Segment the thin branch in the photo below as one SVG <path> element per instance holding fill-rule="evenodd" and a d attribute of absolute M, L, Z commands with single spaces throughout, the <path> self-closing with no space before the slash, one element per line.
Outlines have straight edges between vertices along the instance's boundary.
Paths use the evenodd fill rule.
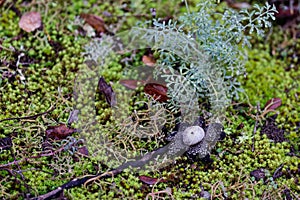
<path fill-rule="evenodd" d="M 39 113 L 35 115 L 22 117 L 16 117 L 8 118 L 0 120 L 0 122 L 11 120 L 16 120 L 29 119 L 36 118 L 36 117 L 44 115 L 50 113 L 48 112 L 52 112 L 55 108 L 55 106 L 52 106 L 48 109 L 50 110 L 44 111 L 46 112 Z"/>
<path fill-rule="evenodd" d="M 38 197 L 32 198 L 32 200 L 37 200 L 52 199 L 58 196 L 63 190 L 83 185 L 85 186 L 90 183 L 98 180 L 106 178 L 113 177 L 121 173 L 128 168 L 136 168 L 140 169 L 145 167 L 149 163 L 157 158 L 162 159 L 168 158 L 168 156 L 176 156 L 177 152 L 187 151 L 186 147 L 181 140 L 182 140 L 184 132 L 178 132 L 176 136 L 172 142 L 166 145 L 151 152 L 149 152 L 144 155 L 136 157 L 133 161 L 126 162 L 117 168 L 103 173 L 99 173 L 95 175 L 87 176 L 80 178 L 76 178 L 57 188 L 56 189 Z M 219 128 L 210 125 L 206 133 L 210 134 L 209 131 L 214 132 Z M 166 155 L 167 157 L 162 158 L 162 155 Z M 191 146 L 188 147 L 191 148 Z"/>
<path fill-rule="evenodd" d="M 3 168 L 10 167 L 8 166 L 14 165 L 18 165 L 20 163 L 29 161 L 34 159 L 48 156 L 52 156 L 60 152 L 64 151 L 64 144 L 62 147 L 56 150 L 49 153 L 42 153 L 36 156 L 33 156 L 28 158 L 24 158 L 20 160 L 12 161 L 12 162 L 0 165 L 0 169 Z"/>
<path fill-rule="evenodd" d="M 281 164 L 275 171 L 272 177 L 273 177 L 273 180 L 275 180 L 275 179 L 280 177 L 279 173 L 280 173 L 284 165 L 285 164 Z"/>
<path fill-rule="evenodd" d="M 258 123 L 259 113 L 260 109 L 260 105 L 261 104 L 257 103 L 257 110 L 255 122 L 253 133 L 252 142 L 252 152 L 256 151 L 255 150 L 255 135 L 257 131 Z"/>
<path fill-rule="evenodd" d="M 82 178 L 76 178 L 62 185 L 54 190 L 47 193 L 34 198 L 31 198 L 31 200 L 42 200 L 53 199 L 53 198 L 58 196 L 64 189 L 68 189 L 76 187 L 83 185 L 85 186 L 90 183 L 97 180 L 102 179 L 108 178 L 112 177 L 121 173 L 126 169 L 130 167 L 135 168 L 141 168 L 158 156 L 163 154 L 168 150 L 168 146 L 166 146 L 153 151 L 146 154 L 139 159 L 132 161 L 127 162 L 117 168 L 107 172 L 99 174 L 88 176 L 86 176 Z"/>

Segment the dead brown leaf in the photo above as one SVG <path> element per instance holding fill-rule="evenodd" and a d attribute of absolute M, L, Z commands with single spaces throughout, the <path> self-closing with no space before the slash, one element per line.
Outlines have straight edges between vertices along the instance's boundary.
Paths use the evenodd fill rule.
<path fill-rule="evenodd" d="M 53 126 L 49 126 L 46 131 L 46 135 L 49 139 L 50 138 L 57 140 L 61 140 L 66 138 L 75 132 L 76 132 L 76 129 L 70 128 L 68 127 L 64 124 L 59 124 L 61 125 Z"/>
<path fill-rule="evenodd" d="M 158 101 L 160 102 L 164 102 L 168 100 L 167 93 L 168 90 L 167 87 L 161 84 L 155 83 L 147 83 L 144 88 L 144 91 L 145 93 L 150 95 Z"/>
<path fill-rule="evenodd" d="M 87 23 L 92 27 L 93 27 L 98 34 L 101 33 L 107 33 L 108 31 L 105 24 L 103 19 L 100 17 L 96 15 L 84 13 L 82 13 L 81 12 L 80 17 L 84 19 L 86 23 Z"/>
<path fill-rule="evenodd" d="M 101 93 L 104 94 L 105 97 L 107 102 L 110 106 L 115 106 L 117 104 L 116 97 L 116 96 L 111 86 L 107 84 L 107 83 L 103 77 L 100 77 L 99 81 L 98 82 L 98 88 Z"/>
<path fill-rule="evenodd" d="M 273 98 L 269 100 L 266 104 L 264 110 L 267 111 L 274 110 L 280 106 L 281 106 L 282 102 L 283 101 L 279 98 Z"/>
<path fill-rule="evenodd" d="M 37 29 L 42 26 L 42 21 L 41 16 L 39 12 L 28 12 L 24 14 L 23 15 L 19 22 L 19 27 L 25 31 L 27 32 L 31 32 Z"/>
<path fill-rule="evenodd" d="M 150 55 L 144 55 L 142 58 L 143 63 L 148 66 L 150 67 L 154 67 L 156 63 L 156 61 L 153 56 L 152 54 Z"/>
<path fill-rule="evenodd" d="M 167 182 L 167 180 L 163 179 L 154 178 L 149 176 L 146 176 L 142 175 L 144 176 L 139 176 L 139 178 L 142 182 L 147 184 L 150 185 L 154 185 L 156 183 L 163 182 Z"/>

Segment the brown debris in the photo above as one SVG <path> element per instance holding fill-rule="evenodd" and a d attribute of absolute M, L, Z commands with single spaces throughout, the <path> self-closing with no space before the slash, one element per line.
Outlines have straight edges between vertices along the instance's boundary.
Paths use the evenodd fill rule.
<path fill-rule="evenodd" d="M 154 67 L 156 63 L 156 61 L 153 56 L 154 55 L 143 55 L 142 60 L 144 64 L 150 67 Z"/>
<path fill-rule="evenodd" d="M 273 98 L 269 100 L 266 104 L 264 108 L 265 111 L 275 110 L 277 108 L 281 106 L 282 102 L 283 101 L 279 98 Z"/>
<path fill-rule="evenodd" d="M 76 129 L 73 129 L 68 127 L 64 124 L 59 124 L 61 125 L 53 126 L 49 126 L 46 131 L 46 135 L 49 139 L 50 138 L 57 140 L 61 140 L 66 138 L 75 132 L 76 132 Z"/>
<path fill-rule="evenodd" d="M 110 106 L 116 106 L 117 104 L 116 95 L 111 86 L 107 83 L 103 77 L 100 77 L 99 81 L 98 82 L 98 88 L 101 93 L 104 94 L 105 97 L 107 102 Z"/>
<path fill-rule="evenodd" d="M 267 118 L 265 123 L 262 127 L 261 130 L 261 134 L 266 134 L 268 138 L 274 141 L 275 143 L 287 141 L 287 140 L 284 136 L 285 133 L 283 129 L 278 128 L 278 127 L 275 122 L 277 115 L 274 115 L 268 118 Z"/>
<path fill-rule="evenodd" d="M 81 12 L 80 17 L 84 19 L 86 23 L 90 25 L 91 27 L 95 29 L 95 30 L 98 34 L 101 33 L 107 33 L 108 31 L 105 24 L 103 19 L 100 17 L 96 15 L 84 13 L 82 13 Z"/>
<path fill-rule="evenodd" d="M 161 84 L 155 83 L 147 83 L 144 88 L 144 91 L 145 93 L 150 95 L 158 101 L 161 102 L 166 102 L 168 100 L 167 91 L 168 91 L 167 87 Z"/>
<path fill-rule="evenodd" d="M 160 182 L 167 182 L 167 180 L 163 179 L 154 178 L 149 176 L 139 176 L 139 178 L 142 182 L 147 184 L 149 185 L 153 185 Z"/>

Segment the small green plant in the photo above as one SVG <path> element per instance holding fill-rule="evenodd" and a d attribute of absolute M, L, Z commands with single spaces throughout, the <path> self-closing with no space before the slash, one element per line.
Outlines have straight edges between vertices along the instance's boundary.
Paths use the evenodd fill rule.
<path fill-rule="evenodd" d="M 160 20 L 154 20 L 117 35 L 118 42 L 121 39 L 122 43 L 119 43 L 111 37 L 106 37 L 100 41 L 93 41 L 86 48 L 86 57 L 95 61 L 102 66 L 107 56 L 111 54 L 113 48 L 119 48 L 127 50 L 132 50 L 146 48 L 151 48 L 157 52 L 159 59 L 153 73 L 159 78 L 163 78 L 168 86 L 168 91 L 170 98 L 169 105 L 176 110 L 180 109 L 184 121 L 193 122 L 200 111 L 198 100 L 209 100 L 209 110 L 212 114 L 211 118 L 215 120 L 220 117 L 232 98 L 239 98 L 238 93 L 243 91 L 237 78 L 245 72 L 244 64 L 247 59 L 247 55 L 240 49 L 246 46 L 250 47 L 251 34 L 255 33 L 261 38 L 264 34 L 264 29 L 271 26 L 270 20 L 275 19 L 274 14 L 277 12 L 275 6 L 271 6 L 267 3 L 262 7 L 254 5 L 253 10 L 249 11 L 245 9 L 238 11 L 228 8 L 221 12 L 217 12 L 217 4 L 212 1 L 202 0 L 198 5 L 198 12 L 190 12 L 187 1 L 185 1 L 188 12 L 176 21 L 160 22 Z M 208 109 L 202 106 L 201 110 Z"/>
<path fill-rule="evenodd" d="M 238 93 L 243 91 L 236 78 L 245 72 L 244 64 L 247 58 L 244 52 L 241 50 L 240 45 L 250 47 L 251 34 L 255 33 L 261 37 L 264 35 L 264 29 L 271 26 L 270 19 L 274 19 L 276 8 L 267 3 L 262 7 L 255 5 L 253 11 L 243 10 L 239 12 L 235 10 L 227 8 L 224 13 L 217 12 L 216 4 L 211 1 L 203 0 L 198 5 L 199 11 L 192 13 L 188 12 L 184 16 L 180 17 L 178 22 L 161 23 L 154 21 L 154 30 L 149 30 L 143 31 L 147 36 L 142 38 L 150 38 L 150 40 L 155 40 L 155 44 L 164 44 L 153 47 L 160 52 L 160 61 L 156 72 L 166 80 L 171 98 L 171 104 L 181 108 L 183 104 L 187 113 L 194 109 L 192 101 L 196 101 L 200 98 L 209 98 L 212 112 L 219 114 L 228 104 L 233 97 L 238 98 Z M 162 47 L 172 47 L 172 51 Z M 169 37 L 167 36 L 175 35 L 181 35 L 176 37 Z"/>

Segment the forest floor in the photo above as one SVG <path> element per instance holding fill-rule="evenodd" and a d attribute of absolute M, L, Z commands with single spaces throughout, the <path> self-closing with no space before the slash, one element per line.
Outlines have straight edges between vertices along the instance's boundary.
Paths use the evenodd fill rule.
<path fill-rule="evenodd" d="M 300 58 L 300 16 L 296 6 L 283 9 L 282 1 L 273 1 L 278 7 L 279 12 L 272 28 L 266 31 L 265 38 L 252 38 L 252 48 L 246 48 L 248 59 L 244 76 L 238 79 L 243 89 L 239 98 L 232 100 L 226 111 L 224 123 L 225 138 L 217 143 L 210 156 L 200 160 L 190 160 L 183 155 L 167 165 L 151 170 L 134 171 L 130 169 L 108 176 L 102 174 L 118 166 L 118 162 L 95 152 L 100 150 L 87 148 L 86 139 L 93 144 L 93 137 L 89 138 L 80 131 L 75 106 L 80 107 L 76 101 L 77 94 L 76 81 L 81 69 L 93 67 L 94 63 L 85 57 L 86 46 L 94 39 L 102 39 L 130 29 L 139 22 L 150 21 L 155 17 L 160 18 L 164 21 L 175 20 L 186 11 L 186 5 L 180 1 L 103 1 L 27 1 L 0 1 L 0 170 L 0 199 L 54 199 L 160 199 L 300 199 Z M 152 151 L 166 143 L 160 141 L 165 132 L 170 132 L 174 127 L 175 122 L 167 119 L 164 128 L 156 130 L 160 134 L 148 136 L 139 140 L 132 136 L 125 135 L 123 129 L 113 128 L 118 111 L 112 108 L 117 104 L 119 109 L 123 108 L 122 101 L 115 101 L 114 96 L 125 91 L 124 86 L 135 90 L 124 101 L 131 105 L 135 102 L 142 101 L 147 105 L 149 98 L 143 96 L 143 91 L 153 96 L 159 95 L 167 100 L 166 86 L 151 84 L 144 88 L 146 82 L 128 69 L 128 65 L 152 68 L 156 61 L 156 53 L 149 48 L 130 52 L 117 52 L 108 58 L 101 69 L 104 88 L 98 88 L 95 100 L 97 131 L 104 132 L 108 140 L 113 141 L 130 156 Z M 222 2 L 220 8 L 231 7 L 238 10 L 251 4 L 230 3 Z M 144 119 L 143 112 L 132 116 L 136 117 L 129 130 L 135 130 L 136 124 Z M 157 120 L 165 120 L 160 113 L 163 107 L 156 111 Z M 191 11 L 197 10 L 195 1 L 189 1 Z M 142 110 L 141 106 L 131 106 L 131 110 Z M 93 179 L 84 179 L 97 174 L 104 175 Z M 129 79 L 124 76 L 130 74 L 137 79 Z M 87 125 L 79 119 L 80 126 Z M 65 190 L 56 190 L 61 186 Z"/>

